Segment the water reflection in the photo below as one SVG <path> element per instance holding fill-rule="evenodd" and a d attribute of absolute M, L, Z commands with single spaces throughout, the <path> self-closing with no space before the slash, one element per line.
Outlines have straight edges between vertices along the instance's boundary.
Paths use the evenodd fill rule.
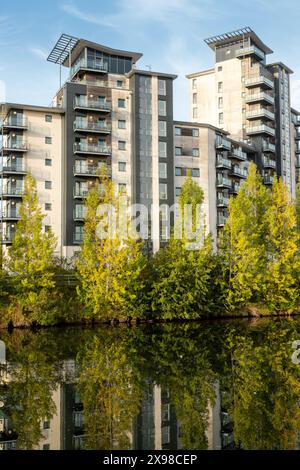
<path fill-rule="evenodd" d="M 293 340 L 300 339 L 300 320 L 273 320 L 192 324 L 156 325 L 135 328 L 63 329 L 43 330 L 35 333 L 26 331 L 2 332 L 0 336 L 5 345 L 5 354 L 0 363 L 0 449 L 232 449 L 236 448 L 255 449 L 299 449 L 300 413 L 300 367 L 291 362 Z"/>

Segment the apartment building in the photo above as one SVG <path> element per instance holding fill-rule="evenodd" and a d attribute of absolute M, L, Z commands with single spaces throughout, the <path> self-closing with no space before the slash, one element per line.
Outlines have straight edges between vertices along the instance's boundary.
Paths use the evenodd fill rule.
<path fill-rule="evenodd" d="M 296 110 L 293 108 L 291 108 L 291 117 L 292 115 L 291 122 L 291 146 L 292 156 L 294 159 L 294 176 L 296 185 L 299 179 L 300 169 L 300 112 Z"/>
<path fill-rule="evenodd" d="M 257 157 L 256 162 L 262 173 L 266 185 L 272 184 L 274 174 L 281 176 L 288 186 L 292 194 L 295 194 L 294 159 L 292 148 L 290 98 L 290 77 L 292 70 L 282 63 L 267 63 L 267 56 L 273 52 L 249 27 L 209 38 L 204 41 L 215 52 L 215 64 L 213 68 L 187 75 L 189 80 L 190 108 L 190 120 L 196 122 L 204 122 L 223 129 L 228 132 L 231 138 L 246 142 L 257 149 Z"/>

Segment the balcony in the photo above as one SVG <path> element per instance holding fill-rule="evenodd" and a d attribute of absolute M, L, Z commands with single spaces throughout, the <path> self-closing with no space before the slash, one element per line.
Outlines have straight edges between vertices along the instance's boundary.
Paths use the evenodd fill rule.
<path fill-rule="evenodd" d="M 84 187 L 84 188 L 79 187 L 75 187 L 74 190 L 73 194 L 74 198 L 84 198 L 88 195 L 89 191 L 92 188 L 88 188 Z"/>
<path fill-rule="evenodd" d="M 253 45 L 245 47 L 236 50 L 236 57 L 241 57 L 246 56 L 253 55 L 260 59 L 264 59 L 265 55 L 263 51 L 260 50 L 260 49 Z"/>
<path fill-rule="evenodd" d="M 274 105 L 275 102 L 274 97 L 269 94 L 265 92 L 261 92 L 259 93 L 250 93 L 246 95 L 245 101 L 246 103 L 259 102 L 266 102 L 270 104 Z"/>
<path fill-rule="evenodd" d="M 248 126 L 246 129 L 246 133 L 250 135 L 259 134 L 264 134 L 262 133 L 268 134 L 272 136 L 275 136 L 275 129 L 264 124 L 256 126 Z"/>
<path fill-rule="evenodd" d="M 26 117 L 22 116 L 8 116 L 3 122 L 2 126 L 4 134 L 5 133 L 6 133 L 11 129 L 16 129 L 24 130 L 28 129 L 28 121 Z"/>
<path fill-rule="evenodd" d="M 83 242 L 83 238 L 84 234 L 83 233 L 79 233 L 75 232 L 73 234 L 73 243 L 76 244 L 81 244 Z"/>
<path fill-rule="evenodd" d="M 227 217 L 226 216 L 222 214 L 218 214 L 217 217 L 217 226 L 220 227 L 224 226 L 227 220 Z"/>
<path fill-rule="evenodd" d="M 247 179 L 247 170 L 236 165 L 233 165 L 230 173 L 233 177 L 234 176 L 245 179 L 246 177 Z"/>
<path fill-rule="evenodd" d="M 0 167 L 0 173 L 5 174 L 26 174 L 25 167 L 23 164 L 11 164 L 7 165 L 4 165 Z"/>
<path fill-rule="evenodd" d="M 85 176 L 96 177 L 107 176 L 111 176 L 111 169 L 112 168 L 107 165 L 103 164 L 100 166 L 91 166 L 75 165 L 73 168 L 73 172 L 74 176 L 82 176 L 87 177 Z"/>
<path fill-rule="evenodd" d="M 74 104 L 74 110 L 81 110 L 96 111 L 109 113 L 111 109 L 111 104 L 105 101 L 101 100 L 95 100 L 89 99 L 86 97 L 75 97 Z"/>
<path fill-rule="evenodd" d="M 245 87 L 247 87 L 247 88 L 259 86 L 272 89 L 274 88 L 274 82 L 270 79 L 263 75 L 260 75 L 251 77 L 245 79 Z"/>
<path fill-rule="evenodd" d="M 111 126 L 108 124 L 102 124 L 98 122 L 83 121 L 79 122 L 80 121 L 75 121 L 73 127 L 75 132 L 95 133 L 104 134 L 109 134 L 111 131 Z"/>
<path fill-rule="evenodd" d="M 300 160 L 299 156 L 297 156 L 296 163 L 295 164 L 296 168 L 300 168 Z"/>
<path fill-rule="evenodd" d="M 230 190 L 231 193 L 237 194 L 241 186 L 239 183 L 234 182 L 233 181 L 232 186 Z"/>
<path fill-rule="evenodd" d="M 258 109 L 254 109 L 246 112 L 246 117 L 248 120 L 260 118 L 265 118 L 269 120 L 274 120 L 275 118 L 275 114 L 267 109 L 262 107 Z"/>
<path fill-rule="evenodd" d="M 236 148 L 234 148 L 231 153 L 231 156 L 229 153 L 229 157 L 231 157 L 242 161 L 246 161 L 247 159 L 247 154 L 240 149 Z"/>
<path fill-rule="evenodd" d="M 268 158 L 266 158 L 264 156 L 263 160 L 263 164 L 264 168 L 267 168 L 276 169 L 276 161 Z"/>
<path fill-rule="evenodd" d="M 104 64 L 103 62 L 93 60 L 81 59 L 72 67 L 71 71 L 71 75 L 73 76 L 80 70 L 97 72 L 102 74 L 108 72 L 108 64 Z"/>
<path fill-rule="evenodd" d="M 216 164 L 216 168 L 220 168 L 231 169 L 231 161 L 228 159 L 219 155 L 218 154 Z"/>
<path fill-rule="evenodd" d="M 24 188 L 16 187 L 8 185 L 6 186 L 4 186 L 2 190 L 2 196 L 5 197 L 22 197 L 24 193 Z"/>
<path fill-rule="evenodd" d="M 13 141 L 15 142 L 9 141 L 7 141 L 2 144 L 2 149 L 0 149 L 4 152 L 26 152 L 27 150 L 27 143 L 24 141 Z"/>
<path fill-rule="evenodd" d="M 19 210 L 15 208 L 7 208 L 3 210 L 2 215 L 3 220 L 18 220 L 20 219 Z"/>
<path fill-rule="evenodd" d="M 265 175 L 264 174 L 263 179 L 264 184 L 268 185 L 272 185 L 274 180 L 274 177 L 271 175 Z"/>
<path fill-rule="evenodd" d="M 84 221 L 84 220 L 86 216 L 86 208 L 87 207 L 83 206 L 79 208 L 75 208 L 73 212 L 73 220 L 76 221 Z"/>
<path fill-rule="evenodd" d="M 224 196 L 218 196 L 217 199 L 217 207 L 228 207 L 229 203 L 229 198 Z"/>
<path fill-rule="evenodd" d="M 232 185 L 232 181 L 228 178 L 224 176 L 220 175 L 218 175 L 217 180 L 217 187 L 231 188 Z"/>
<path fill-rule="evenodd" d="M 263 143 L 262 147 L 264 152 L 270 152 L 275 153 L 276 149 L 276 146 L 273 144 L 267 141 L 263 141 Z"/>
<path fill-rule="evenodd" d="M 221 149 L 227 150 L 231 150 L 231 142 L 227 140 L 220 136 L 216 136 L 216 148 Z"/>
<path fill-rule="evenodd" d="M 2 240 L 2 244 L 11 244 L 13 240 L 15 233 L 14 231 L 4 231 Z"/>
<path fill-rule="evenodd" d="M 74 153 L 77 154 L 85 154 L 106 155 L 110 155 L 111 151 L 111 147 L 104 145 L 99 145 L 89 144 L 81 142 L 76 142 L 78 143 L 74 143 Z"/>

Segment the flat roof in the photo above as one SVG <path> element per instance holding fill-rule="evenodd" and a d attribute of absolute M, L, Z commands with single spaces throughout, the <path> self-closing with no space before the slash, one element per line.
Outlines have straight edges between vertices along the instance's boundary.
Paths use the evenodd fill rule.
<path fill-rule="evenodd" d="M 140 74 L 150 76 L 156 76 L 161 77 L 172 78 L 173 80 L 177 78 L 178 76 L 174 74 L 172 74 L 157 72 L 149 70 L 145 70 L 134 68 L 131 71 L 126 74 L 127 77 L 131 77 L 134 74 Z"/>
<path fill-rule="evenodd" d="M 205 70 L 204 71 L 196 72 L 186 75 L 186 78 L 193 78 L 204 75 L 208 75 L 214 73 L 215 73 L 215 69 L 213 68 Z"/>
<path fill-rule="evenodd" d="M 42 106 L 23 104 L 17 103 L 13 103 L 3 102 L 5 103 L 0 103 L 0 112 L 3 114 L 9 112 L 10 109 L 15 109 L 30 110 L 40 112 L 53 113 L 60 114 L 64 114 L 65 112 L 64 108 L 55 107 L 47 106 Z"/>
<path fill-rule="evenodd" d="M 229 135 L 229 132 L 226 131 L 222 129 L 212 125 L 208 123 L 203 123 L 188 121 L 173 121 L 174 126 L 178 125 L 192 127 L 207 128 L 220 132 L 225 135 Z"/>
<path fill-rule="evenodd" d="M 275 63 L 267 64 L 267 68 L 268 67 L 278 66 L 284 69 L 290 74 L 294 73 L 292 69 L 291 69 L 283 63 L 281 62 L 273 62 Z"/>
<path fill-rule="evenodd" d="M 250 38 L 266 55 L 274 52 L 267 46 L 263 42 L 249 26 L 243 28 L 229 32 L 219 35 L 208 38 L 204 40 L 209 47 L 213 50 L 218 46 L 225 45 L 230 43 L 234 40 L 236 41 Z"/>
<path fill-rule="evenodd" d="M 69 60 L 71 57 L 71 64 L 73 64 L 76 60 L 84 48 L 88 47 L 108 54 L 131 58 L 134 64 L 141 58 L 143 54 L 136 52 L 127 51 L 118 49 L 114 49 L 100 44 L 83 39 L 77 38 L 63 33 L 58 40 L 51 51 L 47 59 L 48 61 L 63 65 L 66 67 L 69 67 Z"/>

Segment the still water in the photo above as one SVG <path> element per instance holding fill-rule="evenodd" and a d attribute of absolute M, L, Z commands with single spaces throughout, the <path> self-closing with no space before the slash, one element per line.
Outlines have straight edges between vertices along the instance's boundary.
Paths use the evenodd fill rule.
<path fill-rule="evenodd" d="M 0 449 L 6 449 L 211 449 L 299 449 L 300 413 L 300 366 L 292 361 L 293 341 L 300 339 L 300 319 L 267 320 L 188 323 L 127 327 L 84 329 L 76 328 L 29 331 L 0 332 Z"/>

